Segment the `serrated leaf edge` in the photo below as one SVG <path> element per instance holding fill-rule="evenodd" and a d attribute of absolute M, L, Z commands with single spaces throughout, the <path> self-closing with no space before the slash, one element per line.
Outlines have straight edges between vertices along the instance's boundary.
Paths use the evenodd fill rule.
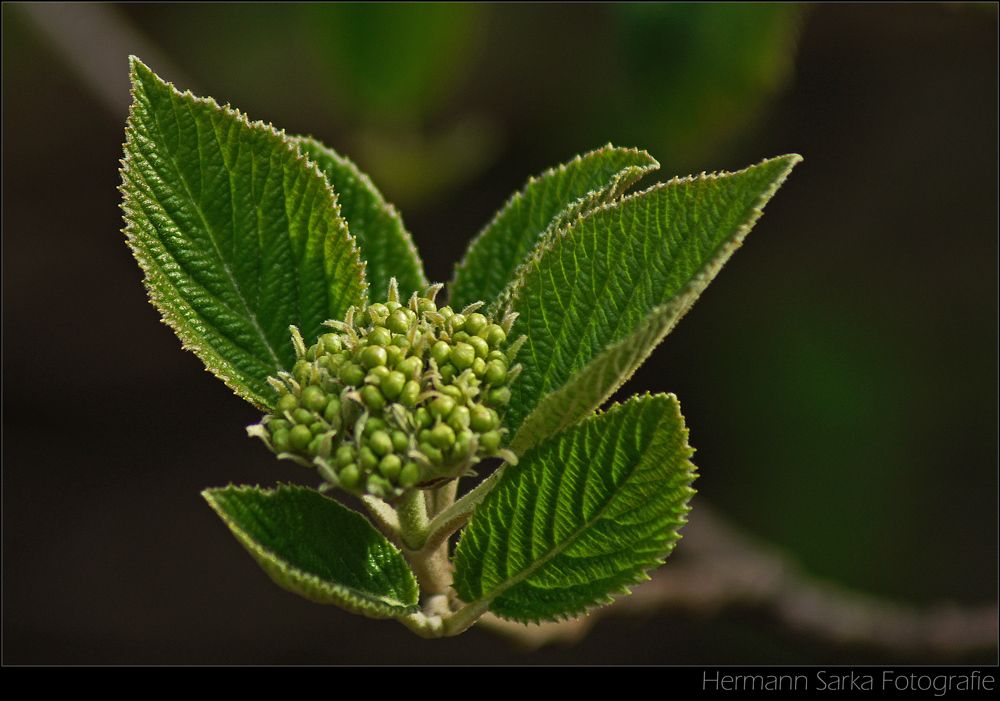
<path fill-rule="evenodd" d="M 300 155 L 311 162 L 301 145 L 306 140 L 319 146 L 336 160 L 349 169 L 356 178 L 372 191 L 377 194 L 382 203 L 382 207 L 387 214 L 400 222 L 400 227 L 405 235 L 405 239 L 408 249 L 418 263 L 418 268 L 421 286 L 426 287 L 430 285 L 425 272 L 422 259 L 409 231 L 402 223 L 402 217 L 395 205 L 387 200 L 373 182 L 368 174 L 361 170 L 352 160 L 329 147 L 320 140 L 308 135 L 294 135 L 287 137 L 295 142 L 300 149 Z M 316 164 L 321 174 L 326 177 L 321 167 Z M 332 185 L 327 181 L 329 188 L 333 191 Z M 351 236 L 352 241 L 357 240 Z M 362 265 L 368 265 L 364 261 Z"/>
<path fill-rule="evenodd" d="M 274 582 L 286 590 L 320 604 L 334 604 L 350 612 L 377 619 L 396 619 L 419 612 L 419 604 L 408 605 L 383 597 L 364 593 L 345 585 L 325 581 L 318 576 L 304 571 L 289 564 L 272 551 L 262 546 L 240 528 L 216 500 L 213 492 L 231 489 L 244 493 L 256 490 L 268 496 L 277 493 L 279 489 L 264 489 L 246 486 L 229 485 L 225 488 L 212 488 L 203 490 L 201 494 L 241 544 Z M 290 586 L 291 581 L 306 583 L 310 586 L 299 587 Z M 387 544 L 399 553 L 397 548 L 386 540 Z"/>
<path fill-rule="evenodd" d="M 202 361 L 206 369 L 224 382 L 239 396 L 263 411 L 271 410 L 270 398 L 253 391 L 249 384 L 240 382 L 244 377 L 231 363 L 218 354 L 196 329 L 206 323 L 203 317 L 180 295 L 172 281 L 135 241 L 141 237 L 134 232 L 141 229 L 135 218 L 136 213 L 130 205 L 134 196 L 128 192 L 126 178 L 134 181 L 145 180 L 132 166 L 131 146 L 137 136 L 133 129 L 133 116 L 136 102 L 133 98 L 126 126 L 125 157 L 119 160 L 122 183 L 118 188 L 124 198 L 119 206 L 124 212 L 126 225 L 122 230 L 126 237 L 130 248 L 145 275 L 144 281 L 151 303 L 161 313 L 162 321 L 170 327 L 182 342 L 182 347 L 195 353 Z M 354 264 L 360 273 L 362 292 L 366 295 L 368 285 L 364 277 L 365 263 L 360 260 L 360 251 L 344 220 L 339 216 L 340 208 L 336 194 L 330 186 L 318 164 L 303 156 L 293 138 L 262 120 L 251 121 L 246 114 L 228 104 L 221 107 L 213 97 L 198 97 L 189 90 L 180 91 L 170 82 L 164 80 L 134 55 L 130 57 L 131 94 L 138 88 L 135 78 L 135 64 L 144 67 L 155 80 L 168 87 L 178 97 L 191 100 L 227 114 L 246 127 L 264 129 L 280 140 L 296 161 L 321 179 L 328 195 L 333 201 L 334 216 L 343 224 L 338 229 L 343 230 L 350 248 L 348 256 L 354 255 Z M 260 327 L 255 315 L 247 313 L 244 317 L 251 320 L 265 344 L 277 370 L 287 370 Z M 150 282 L 155 279 L 176 294 L 171 302 Z M 223 262 L 227 275 L 233 280 L 229 266 Z M 233 289 L 240 290 L 234 282 Z M 240 296 L 247 310 L 246 301 Z"/>
<path fill-rule="evenodd" d="M 468 267 L 470 254 L 481 239 L 493 229 L 499 219 L 518 202 L 525 198 L 527 190 L 534 184 L 544 179 L 555 176 L 568 170 L 574 165 L 580 163 L 586 158 L 608 151 L 618 151 L 646 155 L 652 162 L 646 166 L 629 165 L 618 171 L 615 176 L 604 188 L 594 189 L 570 203 L 562 210 L 556 214 L 539 237 L 536 247 L 556 230 L 570 221 L 603 203 L 612 201 L 626 189 L 647 174 L 659 169 L 659 163 L 646 152 L 637 148 L 617 147 L 609 143 L 604 146 L 584 154 L 579 154 L 569 161 L 548 169 L 537 175 L 530 178 L 518 191 L 514 192 L 491 219 L 469 243 L 464 257 L 455 267 L 451 285 L 456 282 L 459 272 Z M 504 306 L 509 284 L 495 300 L 482 300 L 488 302 L 486 317 L 498 318 L 497 314 Z M 515 272 L 516 280 L 519 267 Z"/>
<path fill-rule="evenodd" d="M 647 573 L 663 564 L 682 536 L 679 531 L 687 522 L 686 515 L 691 509 L 689 502 L 697 491 L 688 485 L 686 499 L 677 517 L 677 524 L 672 537 L 661 553 L 654 555 L 648 567 L 640 565 L 642 569 L 633 575 L 630 582 L 626 582 L 598 597 L 591 603 L 573 607 L 551 618 L 536 617 L 520 618 L 499 614 L 489 608 L 490 612 L 507 621 L 538 624 L 544 621 L 576 618 L 590 610 L 604 606 L 612 602 L 615 594 L 630 594 L 632 587 L 650 579 Z M 466 605 L 473 607 L 485 601 L 491 602 L 507 591 L 528 578 L 545 564 L 571 545 L 582 532 L 600 518 L 596 517 L 592 522 L 581 525 L 561 546 L 553 549 L 522 572 L 506 581 L 501 589 Z M 609 412 L 649 398 L 667 397 L 674 410 L 674 417 L 681 421 L 684 449 L 687 453 L 684 463 L 685 469 L 695 478 L 697 469 L 690 459 L 694 452 L 688 443 L 689 431 L 680 410 L 679 402 L 673 393 L 651 395 L 647 393 L 631 397 L 623 404 L 615 402 L 605 410 L 591 415 L 583 420 L 595 420 Z M 549 437 L 553 439 L 561 433 L 574 426 L 569 426 Z M 612 497 L 600 514 L 614 501 Z"/>
<path fill-rule="evenodd" d="M 590 361 L 583 369 L 570 377 L 566 383 L 539 400 L 535 407 L 517 427 L 511 427 L 515 434 L 509 445 L 517 455 L 546 436 L 545 432 L 531 441 L 527 433 L 522 437 L 522 429 L 532 419 L 531 429 L 548 423 L 540 413 L 545 406 L 551 407 L 560 401 L 563 390 L 582 381 L 588 370 L 592 371 L 614 353 L 619 352 L 629 344 L 651 334 L 655 339 L 647 351 L 636 355 L 633 362 L 626 366 L 625 372 L 591 408 L 598 407 L 632 376 L 660 342 L 669 334 L 732 255 L 742 244 L 743 240 L 762 215 L 764 206 L 786 180 L 793 167 L 803 159 L 797 154 L 787 154 L 763 160 L 759 163 L 732 173 L 724 171 L 673 178 L 665 183 L 658 183 L 640 192 L 620 198 L 589 211 L 558 231 L 540 245 L 519 270 L 519 278 L 511 283 L 518 295 L 535 266 L 585 219 L 596 214 L 621 208 L 626 203 L 678 185 L 706 180 L 716 180 L 735 176 L 767 164 L 784 159 L 788 160 L 786 167 L 757 198 L 750 209 L 750 215 L 739 225 L 731 236 L 724 239 L 678 292 L 664 304 L 653 308 L 639 327 Z M 572 420 L 565 414 L 560 415 L 555 432 L 578 421 L 585 413 Z M 504 313 L 510 313 L 517 298 L 516 294 L 511 297 Z M 655 331 L 659 315 L 662 322 L 659 331 Z"/>

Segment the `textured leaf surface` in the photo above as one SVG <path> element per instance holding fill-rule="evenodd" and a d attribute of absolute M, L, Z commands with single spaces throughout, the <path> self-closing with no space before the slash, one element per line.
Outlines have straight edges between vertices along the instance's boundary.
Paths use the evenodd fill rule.
<path fill-rule="evenodd" d="M 204 490 L 203 496 L 229 527 L 239 541 L 277 584 L 318 603 L 334 603 L 350 611 L 376 618 L 398 618 L 418 611 L 419 592 L 416 580 L 399 551 L 361 515 L 309 488 L 294 486 L 281 486 L 273 490 L 250 487 L 230 487 Z"/>
<path fill-rule="evenodd" d="M 477 509 L 456 550 L 455 588 L 464 602 L 491 601 L 489 610 L 507 619 L 527 622 L 579 615 L 589 608 L 609 602 L 612 594 L 626 592 L 628 586 L 646 580 L 645 572 L 663 562 L 679 537 L 678 528 L 684 524 L 695 475 L 686 430 L 676 399 L 671 395 L 645 395 L 591 417 L 529 450 L 515 466 L 508 466 L 500 482 Z"/>
<path fill-rule="evenodd" d="M 455 279 L 450 288 L 450 305 L 457 310 L 475 301 L 494 302 L 515 277 L 515 272 L 545 236 L 584 212 L 611 201 L 646 173 L 658 168 L 657 162 L 645 152 L 634 149 L 615 148 L 610 145 L 575 159 L 530 180 L 522 191 L 516 193 L 472 243 L 463 262 L 458 266 Z"/>
<path fill-rule="evenodd" d="M 145 274 L 151 300 L 188 349 L 193 350 L 211 370 L 239 394 L 261 408 L 269 407 L 275 396 L 265 379 L 280 369 L 290 370 L 296 360 L 288 328 L 295 323 L 309 344 L 317 338 L 324 320 L 343 317 L 349 307 L 365 299 L 364 272 L 333 193 L 321 171 L 297 151 L 296 143 L 268 125 L 250 121 L 237 111 L 174 89 L 133 57 L 131 63 L 133 104 L 130 111 L 122 170 L 126 237 Z"/>
<path fill-rule="evenodd" d="M 354 163 L 311 137 L 295 137 L 297 141 L 308 157 L 319 165 L 338 197 L 341 217 L 345 219 L 366 264 L 365 271 L 370 301 L 385 301 L 390 279 L 396 277 L 401 297 L 405 300 L 414 292 L 422 292 L 429 284 L 424 274 L 422 262 L 399 214 L 393 206 L 385 201 L 368 176 L 361 172 Z"/>
<path fill-rule="evenodd" d="M 512 442 L 522 449 L 561 426 L 573 423 L 601 404 L 642 362 L 699 295 L 752 228 L 763 207 L 801 157 L 790 155 L 768 160 L 743 171 L 676 179 L 604 206 L 580 218 L 548 241 L 546 246 L 522 271 L 518 292 L 509 309 L 520 313 L 510 335 L 528 337 L 517 358 L 525 367 L 514 387 L 506 423 L 514 434 Z M 543 412 L 556 407 L 565 412 L 554 425 Z M 543 408 L 539 404 L 553 392 L 564 392 Z M 540 415 L 526 421 L 537 408 Z M 524 423 L 526 434 L 517 435 Z"/>

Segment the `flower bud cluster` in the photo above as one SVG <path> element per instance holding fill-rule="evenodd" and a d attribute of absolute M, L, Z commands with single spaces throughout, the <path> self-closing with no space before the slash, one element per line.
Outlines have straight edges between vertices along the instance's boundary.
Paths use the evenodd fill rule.
<path fill-rule="evenodd" d="M 249 430 L 280 456 L 317 468 L 329 484 L 358 495 L 369 494 L 391 501 L 413 488 L 420 488 L 463 476 L 480 459 L 494 456 L 517 461 L 501 444 L 506 430 L 500 421 L 510 397 L 510 386 L 520 371 L 520 365 L 511 365 L 521 342 L 507 344 L 513 314 L 497 325 L 476 311 L 483 303 L 476 303 L 457 313 L 447 306 L 438 308 L 434 300 L 442 285 L 431 286 L 422 297 L 414 293 L 406 305 L 400 303 L 394 279 L 386 302 L 349 310 L 346 320 L 325 322 L 332 330 L 307 349 L 296 327 L 291 328 L 298 358 L 294 369 L 270 380 L 280 395 L 273 412 Z"/>

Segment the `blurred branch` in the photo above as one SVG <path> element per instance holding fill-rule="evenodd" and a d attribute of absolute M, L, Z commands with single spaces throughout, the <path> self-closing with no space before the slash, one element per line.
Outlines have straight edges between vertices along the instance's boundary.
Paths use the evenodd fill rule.
<path fill-rule="evenodd" d="M 998 606 L 966 607 L 943 603 L 924 610 L 851 590 L 805 574 L 786 552 L 739 533 L 702 502 L 692 511 L 675 558 L 651 574 L 651 580 L 635 588 L 632 595 L 617 599 L 613 605 L 596 610 L 579 619 L 528 626 L 507 622 L 490 615 L 479 624 L 512 639 L 530 650 L 552 643 L 572 644 L 582 639 L 602 615 L 644 615 L 661 608 L 684 608 L 711 614 L 726 606 L 736 604 L 769 608 L 788 628 L 837 644 L 868 644 L 903 653 L 926 652 L 961 653 L 998 644 Z"/>
<path fill-rule="evenodd" d="M 158 74 L 185 87 L 193 87 L 193 83 L 164 56 L 161 51 L 111 5 L 94 3 L 41 3 L 20 3 L 16 6 L 46 38 L 104 107 L 116 117 L 125 120 L 131 100 L 129 89 L 127 56 L 136 55 L 149 65 L 154 66 Z"/>

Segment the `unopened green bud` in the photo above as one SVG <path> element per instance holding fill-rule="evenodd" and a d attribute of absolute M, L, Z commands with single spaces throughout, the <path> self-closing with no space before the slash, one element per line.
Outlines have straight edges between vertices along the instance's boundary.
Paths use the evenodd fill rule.
<path fill-rule="evenodd" d="M 401 309 L 397 309 L 391 313 L 386 323 L 386 327 L 392 332 L 401 334 L 406 333 L 409 329 L 410 324 L 406 314 Z"/>
<path fill-rule="evenodd" d="M 399 477 L 402 467 L 402 461 L 397 455 L 390 453 L 382 458 L 378 468 L 383 477 L 391 482 L 395 482 Z"/>
<path fill-rule="evenodd" d="M 468 455 L 472 452 L 472 448 L 474 435 L 470 430 L 465 429 L 456 432 L 455 451 L 460 455 Z"/>
<path fill-rule="evenodd" d="M 471 366 L 476 356 L 476 352 L 473 346 L 463 342 L 459 342 L 452 351 L 451 356 L 451 360 L 457 369 L 463 370 Z"/>
<path fill-rule="evenodd" d="M 458 373 L 456 367 L 451 363 L 447 363 L 439 368 L 442 381 L 446 383 L 451 383 Z"/>
<path fill-rule="evenodd" d="M 371 369 L 365 378 L 366 384 L 373 384 L 377 386 L 380 386 L 383 379 L 391 372 L 389 368 L 383 365 L 379 365 Z"/>
<path fill-rule="evenodd" d="M 473 372 L 477 378 L 482 378 L 486 371 L 487 365 L 483 358 L 477 357 L 474 361 L 471 368 Z"/>
<path fill-rule="evenodd" d="M 487 328 L 486 339 L 491 348 L 498 348 L 506 339 L 506 334 L 501 326 L 496 324 L 492 324 Z"/>
<path fill-rule="evenodd" d="M 378 325 L 384 321 L 390 313 L 386 305 L 379 303 L 369 305 L 361 321 L 366 325 L 374 324 Z"/>
<path fill-rule="evenodd" d="M 369 439 L 368 444 L 374 453 L 379 456 L 384 456 L 393 450 L 393 443 L 389 434 L 382 430 L 374 432 Z"/>
<path fill-rule="evenodd" d="M 406 378 L 403 373 L 396 371 L 392 371 L 381 381 L 381 387 L 383 395 L 389 400 L 395 400 L 401 393 L 406 383 Z"/>
<path fill-rule="evenodd" d="M 447 417 L 456 406 L 456 401 L 451 396 L 443 395 L 435 398 L 430 405 L 430 412 L 435 416 L 443 419 Z"/>
<path fill-rule="evenodd" d="M 509 388 L 505 387 L 490 389 L 486 396 L 489 403 L 494 406 L 501 406 L 505 405 L 510 401 L 511 393 Z"/>
<path fill-rule="evenodd" d="M 363 383 L 366 373 L 362 367 L 352 362 L 347 362 L 340 369 L 339 378 L 345 385 L 354 386 L 358 386 Z"/>
<path fill-rule="evenodd" d="M 454 385 L 446 385 L 441 390 L 443 394 L 452 398 L 458 403 L 463 402 L 465 398 L 462 390 Z"/>
<path fill-rule="evenodd" d="M 367 341 L 369 346 L 386 346 L 391 344 L 392 337 L 390 332 L 387 328 L 381 327 L 377 327 L 368 334 Z"/>
<path fill-rule="evenodd" d="M 377 431 L 384 431 L 389 427 L 385 420 L 375 417 L 370 417 L 367 421 L 364 427 L 363 434 L 368 437 L 372 436 Z"/>
<path fill-rule="evenodd" d="M 451 427 L 446 424 L 439 424 L 431 430 L 430 442 L 433 446 L 443 450 L 454 445 L 456 438 L 455 432 Z"/>
<path fill-rule="evenodd" d="M 290 430 L 292 424 L 288 421 L 284 419 L 273 419 L 268 423 L 267 427 L 269 431 L 273 433 L 282 430 L 286 431 Z"/>
<path fill-rule="evenodd" d="M 357 452 L 353 446 L 349 445 L 341 445 L 337 450 L 335 456 L 335 462 L 338 467 L 345 467 L 355 461 L 357 457 Z"/>
<path fill-rule="evenodd" d="M 496 452 L 500 445 L 502 437 L 500 431 L 493 430 L 482 434 L 479 439 L 479 445 L 483 452 L 488 455 Z"/>
<path fill-rule="evenodd" d="M 309 426 L 302 424 L 298 424 L 289 431 L 289 442 L 296 450 L 304 451 L 312 440 L 313 436 Z"/>
<path fill-rule="evenodd" d="M 401 372 L 407 380 L 417 379 L 419 375 L 418 374 L 422 368 L 422 363 L 420 359 L 414 356 L 409 356 L 400 361 L 395 367 L 397 371 Z"/>
<path fill-rule="evenodd" d="M 482 433 L 491 430 L 495 427 L 494 422 L 495 412 L 482 405 L 475 405 L 471 411 L 470 424 L 473 430 Z"/>
<path fill-rule="evenodd" d="M 385 366 L 387 359 L 387 353 L 384 347 L 377 345 L 373 346 L 369 346 L 363 349 L 361 355 L 361 361 L 365 368 L 371 369 L 377 366 Z"/>
<path fill-rule="evenodd" d="M 417 305 L 419 313 L 432 312 L 436 311 L 436 306 L 432 300 L 422 297 L 417 299 Z"/>
<path fill-rule="evenodd" d="M 468 428 L 470 424 L 470 412 L 468 408 L 464 406 L 457 406 L 448 414 L 447 424 L 457 431 Z"/>
<path fill-rule="evenodd" d="M 379 459 L 371 449 L 366 446 L 362 446 L 359 451 L 359 464 L 362 470 L 369 472 L 377 466 Z"/>
<path fill-rule="evenodd" d="M 432 464 L 439 465 L 443 462 L 443 456 L 442 451 L 429 443 L 420 443 L 420 452 L 423 453 Z"/>
<path fill-rule="evenodd" d="M 306 408 L 313 411 L 322 411 L 325 407 L 327 402 L 327 398 L 324 392 L 317 386 L 311 385 L 304 388 L 301 394 L 300 401 L 301 405 Z"/>
<path fill-rule="evenodd" d="M 420 406 L 414 411 L 414 423 L 419 428 L 429 428 L 433 421 L 433 417 L 427 407 Z"/>
<path fill-rule="evenodd" d="M 431 349 L 431 357 L 437 364 L 440 367 L 449 361 L 452 353 L 452 348 L 446 341 L 438 341 Z"/>
<path fill-rule="evenodd" d="M 408 462 L 403 466 L 398 479 L 399 486 L 405 489 L 411 488 L 419 482 L 420 476 L 420 470 L 418 465 L 414 462 Z"/>
<path fill-rule="evenodd" d="M 320 343 L 322 344 L 323 352 L 332 355 L 338 354 L 342 349 L 342 344 L 339 334 L 327 333 L 320 338 Z"/>
<path fill-rule="evenodd" d="M 507 375 L 507 369 L 505 364 L 499 360 L 492 360 L 487 364 L 484 379 L 487 384 L 494 386 L 500 386 L 505 382 Z"/>
<path fill-rule="evenodd" d="M 391 433 L 391 435 L 393 450 L 398 453 L 404 453 L 409 447 L 409 439 L 406 433 L 400 430 L 396 430 Z"/>
<path fill-rule="evenodd" d="M 274 431 L 271 437 L 271 442 L 274 452 L 287 452 L 291 449 L 290 432 L 288 429 L 279 429 Z"/>
<path fill-rule="evenodd" d="M 488 342 L 479 336 L 473 336 L 467 341 L 475 350 L 476 357 L 485 359 L 489 353 L 490 349 Z"/>
<path fill-rule="evenodd" d="M 292 419 L 297 424 L 311 424 L 313 421 L 313 414 L 309 410 L 300 407 L 292 412 Z"/>
<path fill-rule="evenodd" d="M 398 402 L 407 408 L 411 408 L 416 404 L 420 391 L 420 384 L 413 380 L 406 382 L 398 398 Z"/>
<path fill-rule="evenodd" d="M 465 326 L 465 330 L 471 335 L 477 335 L 482 330 L 487 327 L 489 323 L 485 316 L 477 312 L 475 312 L 468 316 Z"/>
<path fill-rule="evenodd" d="M 392 344 L 385 347 L 387 355 L 387 366 L 394 367 L 406 357 L 406 352 L 402 347 Z"/>
<path fill-rule="evenodd" d="M 281 414 L 295 410 L 299 404 L 298 399 L 292 394 L 286 394 L 278 401 L 277 408 L 278 413 Z"/>
<path fill-rule="evenodd" d="M 340 486 L 345 489 L 351 490 L 357 487 L 360 481 L 361 475 L 357 465 L 353 464 L 348 464 L 342 468 L 338 476 L 340 482 Z"/>
<path fill-rule="evenodd" d="M 380 411 L 386 406 L 386 400 L 379 388 L 373 385 L 365 385 L 360 391 L 361 397 L 367 407 L 372 411 Z"/>
<path fill-rule="evenodd" d="M 305 452 L 311 456 L 315 456 L 319 453 L 320 445 L 322 440 L 322 436 L 314 434 L 314 436 L 307 447 Z"/>

